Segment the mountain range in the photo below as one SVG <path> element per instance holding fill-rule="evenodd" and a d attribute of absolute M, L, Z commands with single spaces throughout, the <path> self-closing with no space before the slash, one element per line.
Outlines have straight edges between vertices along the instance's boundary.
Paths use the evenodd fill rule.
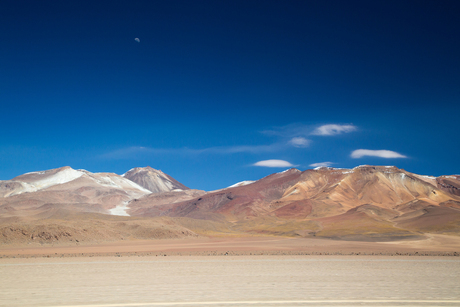
<path fill-rule="evenodd" d="M 131 239 L 171 238 L 209 236 L 233 236 L 264 235 L 326 238 L 343 240 L 384 241 L 425 238 L 432 233 L 455 235 L 460 234 L 460 175 L 434 177 L 418 175 L 392 166 L 374 166 L 364 165 L 349 169 L 323 167 L 303 171 L 292 169 L 270 175 L 257 181 L 245 181 L 219 190 L 206 192 L 189 188 L 163 172 L 150 167 L 134 168 L 122 175 L 111 173 L 93 173 L 68 167 L 24 174 L 10 180 L 0 181 L 0 243 L 7 244 L 49 243 L 96 242 Z"/>

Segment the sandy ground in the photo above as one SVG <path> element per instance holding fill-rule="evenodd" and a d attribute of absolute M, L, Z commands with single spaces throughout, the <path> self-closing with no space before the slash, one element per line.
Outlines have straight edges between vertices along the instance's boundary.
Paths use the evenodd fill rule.
<path fill-rule="evenodd" d="M 34 258 L 0 258 L 0 306 L 91 306 L 95 307 L 136 306 L 460 306 L 460 257 L 364 256 L 253 256 L 174 256 L 114 257 Z"/>
<path fill-rule="evenodd" d="M 218 238 L 175 240 L 124 241 L 92 245 L 56 246 L 0 246 L 0 306 L 70 306 L 74 307 L 169 306 L 460 306 L 460 237 L 453 236 L 433 235 L 425 240 L 389 242 L 356 242 L 306 238 L 264 237 Z"/>
<path fill-rule="evenodd" d="M 460 256 L 460 236 L 431 235 L 427 240 L 386 242 L 366 242 L 344 241 L 310 238 L 264 237 L 216 238 L 153 240 L 120 241 L 95 245 L 51 246 L 0 246 L 0 258 L 23 257 L 64 257 L 87 256 L 101 256 L 116 255 L 120 256 L 141 255 L 145 256 L 152 255 L 258 255 L 266 254 L 279 255 L 350 255 L 354 254 L 371 255 L 444 255 Z"/>

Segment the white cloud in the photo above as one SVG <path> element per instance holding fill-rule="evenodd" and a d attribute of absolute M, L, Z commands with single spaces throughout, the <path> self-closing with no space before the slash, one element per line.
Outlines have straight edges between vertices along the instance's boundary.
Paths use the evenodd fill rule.
<path fill-rule="evenodd" d="M 140 39 L 139 38 L 135 38 L 134 40 L 139 43 L 140 43 Z"/>
<path fill-rule="evenodd" d="M 313 135 L 330 136 L 336 135 L 344 133 L 348 133 L 357 130 L 357 127 L 353 125 L 345 125 L 331 124 L 327 124 L 316 128 L 311 134 Z"/>
<path fill-rule="evenodd" d="M 309 165 L 309 166 L 314 167 L 329 167 L 333 164 L 335 163 L 331 162 L 321 162 L 319 163 L 314 163 Z"/>
<path fill-rule="evenodd" d="M 329 136 L 356 131 L 359 128 L 351 124 L 342 125 L 340 124 L 328 124 L 317 127 L 316 128 L 310 125 L 307 125 L 296 123 L 285 126 L 279 127 L 273 127 L 272 129 L 268 130 L 261 131 L 261 133 L 271 136 L 277 136 L 285 138 L 303 137 L 307 137 L 308 135 L 312 135 Z"/>
<path fill-rule="evenodd" d="M 361 158 L 365 156 L 370 156 L 384 158 L 407 158 L 407 157 L 399 153 L 393 151 L 387 150 L 375 150 L 361 149 L 357 149 L 359 150 L 354 150 L 351 154 L 352 159 L 353 158 Z"/>
<path fill-rule="evenodd" d="M 279 160 L 274 159 L 270 160 L 266 160 L 260 161 L 252 165 L 255 165 L 253 166 L 270 167 L 293 167 L 294 165 L 289 162 L 284 160 Z"/>
<path fill-rule="evenodd" d="M 306 147 L 310 144 L 310 140 L 307 139 L 303 137 L 293 137 L 289 142 L 292 146 L 302 148 Z"/>

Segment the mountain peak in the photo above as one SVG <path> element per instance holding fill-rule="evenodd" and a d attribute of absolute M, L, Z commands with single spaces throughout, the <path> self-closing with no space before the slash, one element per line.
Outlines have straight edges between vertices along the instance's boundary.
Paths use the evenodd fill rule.
<path fill-rule="evenodd" d="M 154 193 L 162 192 L 166 192 L 179 189 L 184 190 L 190 189 L 170 176 L 164 173 L 161 170 L 157 170 L 149 166 L 144 167 L 137 167 L 130 170 L 124 174 L 122 176 L 134 182 L 148 190 Z"/>
<path fill-rule="evenodd" d="M 164 174 L 161 170 L 158 170 L 153 168 L 149 166 L 144 166 L 146 167 L 136 167 L 129 170 L 129 171 L 122 175 L 123 177 L 127 174 L 129 173 L 132 174 L 142 172 L 150 172 Z"/>

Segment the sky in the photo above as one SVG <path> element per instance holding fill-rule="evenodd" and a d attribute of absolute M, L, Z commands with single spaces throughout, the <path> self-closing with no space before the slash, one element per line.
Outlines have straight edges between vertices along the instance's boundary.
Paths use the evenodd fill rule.
<path fill-rule="evenodd" d="M 0 180 L 8 180 L 24 173 L 68 166 L 93 172 L 111 172 L 122 174 L 134 167 L 150 166 L 163 171 L 190 188 L 209 190 L 219 189 L 244 180 L 254 180 L 293 167 L 303 171 L 320 166 L 351 168 L 360 165 L 393 165 L 414 173 L 434 176 L 460 174 L 460 1 L 358 1 L 182 0 L 154 1 L 89 1 L 81 0 L 51 1 L 1 0 L 0 21 Z"/>

